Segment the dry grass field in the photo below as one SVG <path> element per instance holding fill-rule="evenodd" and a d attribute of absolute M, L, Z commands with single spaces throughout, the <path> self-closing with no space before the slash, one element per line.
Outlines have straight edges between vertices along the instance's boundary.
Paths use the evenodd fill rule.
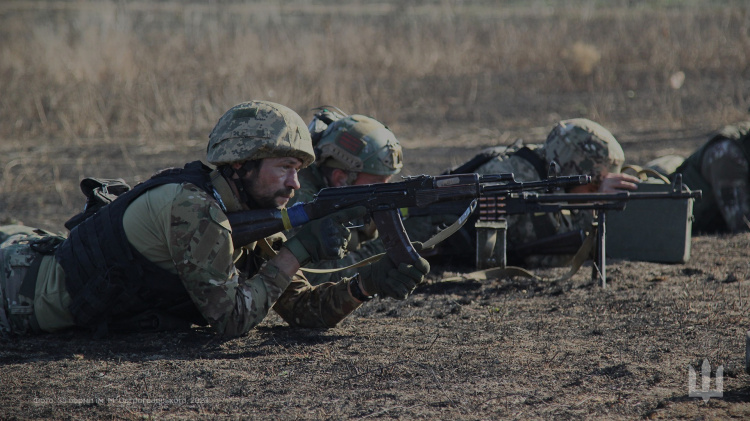
<path fill-rule="evenodd" d="M 84 204 L 77 183 L 84 176 L 121 177 L 134 184 L 158 169 L 202 158 L 209 132 L 224 110 L 247 99 L 266 99 L 288 105 L 309 120 L 316 105 L 333 104 L 347 111 L 372 115 L 392 128 L 405 146 L 406 174 L 436 173 L 469 157 L 484 146 L 509 143 L 518 137 L 539 142 L 559 118 L 588 117 L 609 128 L 623 145 L 628 161 L 639 164 L 663 154 L 690 154 L 716 127 L 747 119 L 750 105 L 750 7 L 743 1 L 536 0 L 532 1 L 359 1 L 19 0 L 0 1 L 0 219 L 56 230 Z M 463 269 L 435 266 L 429 281 L 405 302 L 383 300 L 366 304 L 337 328 L 326 331 L 290 329 L 274 315 L 245 337 L 224 341 L 198 329 L 190 333 L 119 335 L 94 341 L 86 331 L 0 341 L 0 419 L 101 419 L 347 419 L 351 418 L 436 419 L 750 419 L 750 377 L 744 371 L 744 333 L 750 326 L 750 234 L 694 237 L 692 261 L 682 265 L 610 261 L 610 287 L 603 290 L 590 281 L 587 268 L 563 284 L 510 279 L 448 283 L 439 280 Z M 703 359 L 724 367 L 724 396 L 706 401 L 688 396 L 688 366 L 699 369 Z M 548 269 L 542 275 L 556 275 L 563 269 Z"/>

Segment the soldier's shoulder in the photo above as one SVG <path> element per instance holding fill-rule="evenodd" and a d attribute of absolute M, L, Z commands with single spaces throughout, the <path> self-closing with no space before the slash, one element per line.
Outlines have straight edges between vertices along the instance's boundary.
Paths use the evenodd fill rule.
<path fill-rule="evenodd" d="M 172 214 L 173 218 L 189 221 L 204 218 L 208 216 L 220 223 L 226 220 L 226 216 L 217 201 L 204 190 L 190 183 L 185 183 L 178 185 L 173 185 L 169 199 L 172 203 Z"/>

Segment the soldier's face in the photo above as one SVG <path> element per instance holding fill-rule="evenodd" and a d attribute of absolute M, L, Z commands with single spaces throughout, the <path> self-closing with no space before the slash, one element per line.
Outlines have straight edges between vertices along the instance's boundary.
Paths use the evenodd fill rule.
<path fill-rule="evenodd" d="M 297 176 L 297 172 L 302 168 L 302 161 L 296 158 L 288 157 L 281 158 L 267 158 L 262 160 L 260 166 L 246 175 L 246 183 L 250 196 L 263 208 L 280 208 L 286 205 L 289 200 L 294 194 L 294 190 L 299 189 L 300 185 Z"/>

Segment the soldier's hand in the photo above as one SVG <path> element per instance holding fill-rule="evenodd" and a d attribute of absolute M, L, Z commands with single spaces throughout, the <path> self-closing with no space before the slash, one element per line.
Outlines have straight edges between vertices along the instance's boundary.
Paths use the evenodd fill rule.
<path fill-rule="evenodd" d="M 350 237 L 348 248 L 347 246 L 347 251 L 354 251 L 359 249 L 362 243 L 376 239 L 378 236 L 377 228 L 374 221 L 371 218 L 370 221 L 366 223 L 363 221 L 355 221 L 356 225 L 361 225 L 354 229 L 350 229 L 351 239 Z"/>
<path fill-rule="evenodd" d="M 623 173 L 608 173 L 604 178 L 599 186 L 598 192 L 603 193 L 616 193 L 625 190 L 637 190 L 637 184 L 640 180 L 636 177 L 632 175 Z"/>
<path fill-rule="evenodd" d="M 408 264 L 402 263 L 397 267 L 390 258 L 386 256 L 377 262 L 363 267 L 360 271 L 360 284 L 364 293 L 371 295 L 377 294 L 381 296 L 393 298 L 399 300 L 404 300 L 416 287 L 420 283 L 424 280 L 424 276 L 429 272 L 430 266 L 426 259 L 421 258 L 413 264 Z"/>
<path fill-rule="evenodd" d="M 364 216 L 367 208 L 361 207 L 356 207 L 337 212 L 327 217 L 311 221 L 306 224 L 298 231 L 296 235 L 284 243 L 283 247 L 287 248 L 297 259 L 302 267 L 309 262 L 316 263 L 322 260 L 336 260 L 344 257 L 350 234 L 344 223 Z"/>

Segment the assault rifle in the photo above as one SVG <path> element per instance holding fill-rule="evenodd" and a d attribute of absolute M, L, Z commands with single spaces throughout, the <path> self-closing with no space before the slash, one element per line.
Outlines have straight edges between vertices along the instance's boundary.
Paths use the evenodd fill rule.
<path fill-rule="evenodd" d="M 583 175 L 550 178 L 546 180 L 529 182 L 516 182 L 512 173 L 492 175 L 481 175 L 473 173 L 435 176 L 424 175 L 409 177 L 400 182 L 324 188 L 318 192 L 310 202 L 296 204 L 290 208 L 254 210 L 228 213 L 229 222 L 232 228 L 232 238 L 236 247 L 246 245 L 273 234 L 299 226 L 309 221 L 327 216 L 339 210 L 363 205 L 375 223 L 388 255 L 396 264 L 415 262 L 420 256 L 413 247 L 403 226 L 400 209 L 414 207 L 422 208 L 444 202 L 473 200 L 484 196 L 539 189 L 548 189 L 588 184 L 591 177 Z"/>
<path fill-rule="evenodd" d="M 672 199 L 677 200 L 702 199 L 702 190 L 690 191 L 682 182 L 681 174 L 677 174 L 670 191 L 658 192 L 636 192 L 624 191 L 616 193 L 584 193 L 540 194 L 533 192 L 510 192 L 502 194 L 487 195 L 479 198 L 479 221 L 505 221 L 508 215 L 536 213 L 555 213 L 565 210 L 581 210 L 594 211 L 596 215 L 596 246 L 592 271 L 592 278 L 600 281 L 602 287 L 606 287 L 606 215 L 608 211 L 623 211 L 629 201 L 634 200 Z M 530 252 L 538 254 L 541 246 L 549 247 L 551 242 L 540 238 L 539 243 L 525 248 Z M 567 240 L 581 238 L 579 232 L 574 232 L 569 235 L 558 235 Z M 557 237 L 550 240 L 557 241 Z"/>

